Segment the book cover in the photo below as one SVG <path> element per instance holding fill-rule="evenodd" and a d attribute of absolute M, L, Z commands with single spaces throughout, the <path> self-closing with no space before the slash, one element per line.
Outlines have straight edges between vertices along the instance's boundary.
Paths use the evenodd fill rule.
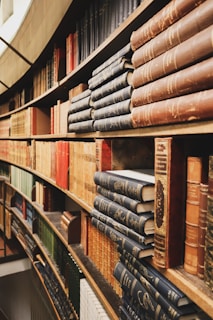
<path fill-rule="evenodd" d="M 181 70 L 149 83 L 139 87 L 133 90 L 131 98 L 132 108 L 141 106 L 150 103 L 163 100 L 170 98 L 204 90 L 212 88 L 211 84 L 213 76 L 213 58 L 209 58 Z"/>
<path fill-rule="evenodd" d="M 151 183 L 150 180 L 146 180 L 146 176 L 143 176 L 143 179 L 140 179 L 139 173 L 137 179 L 135 178 L 131 178 L 130 176 L 126 176 L 118 174 L 113 169 L 113 173 L 108 171 L 102 172 L 96 171 L 94 175 L 94 180 L 96 184 L 101 186 L 112 191 L 122 194 L 134 199 L 141 201 L 149 201 L 154 200 L 154 192 L 155 186 L 153 182 L 154 181 L 153 179 Z"/>
<path fill-rule="evenodd" d="M 154 245 L 155 243 L 154 256 L 154 261 L 157 266 L 164 268 L 174 267 L 183 263 L 184 245 L 185 213 L 185 183 L 186 179 L 185 175 L 186 169 L 186 162 L 183 147 L 180 140 L 170 137 L 165 137 L 163 138 L 155 138 L 155 207 L 154 212 L 155 218 L 154 220 L 155 224 Z"/>
<path fill-rule="evenodd" d="M 140 244 L 121 233 L 113 228 L 112 228 L 94 217 L 92 217 L 91 221 L 92 225 L 96 227 L 100 232 L 104 234 L 114 242 L 124 249 L 131 253 L 134 257 L 141 258 L 151 256 L 153 255 L 153 250 L 154 252 L 153 245 L 151 244 Z"/>
<path fill-rule="evenodd" d="M 184 305 L 191 303 L 191 300 L 187 297 L 185 293 L 183 292 L 170 281 L 160 272 L 150 264 L 147 260 L 143 259 L 138 259 L 133 256 L 128 252 L 118 247 L 118 251 L 120 252 L 120 259 L 125 265 L 125 263 L 129 263 L 139 272 L 141 276 L 145 277 L 159 292 L 162 296 L 163 296 L 174 305 L 178 307 Z"/>
<path fill-rule="evenodd" d="M 183 17 L 201 3 L 205 0 L 182 0 L 173 2 L 175 1 L 170 2 L 166 5 L 144 24 L 132 33 L 130 39 L 131 47 L 133 51 L 134 51 L 148 41 L 166 29 L 175 22 Z"/>
<path fill-rule="evenodd" d="M 140 215 L 137 215 L 131 211 L 108 199 L 100 195 L 97 195 L 94 200 L 94 206 L 97 210 L 121 223 L 140 234 L 146 236 L 154 233 L 154 216 L 153 212 L 146 212 Z"/>
<path fill-rule="evenodd" d="M 136 232 L 132 229 L 121 223 L 120 223 L 114 219 L 93 208 L 90 212 L 90 215 L 101 221 L 106 224 L 135 241 L 139 243 L 148 244 L 153 243 L 154 239 L 154 238 L 153 234 L 147 235 L 142 235 Z"/>
<path fill-rule="evenodd" d="M 144 212 L 151 211 L 153 212 L 154 210 L 154 201 L 140 202 L 142 201 L 135 200 L 128 197 L 124 195 L 120 194 L 116 192 L 113 192 L 98 185 L 97 188 L 97 193 L 98 193 L 107 198 L 117 203 L 131 211 L 132 211 L 137 214 L 140 214 Z"/>
<path fill-rule="evenodd" d="M 132 62 L 135 68 L 153 59 L 163 53 L 174 47 L 180 43 L 188 39 L 207 27 L 212 24 L 213 5 L 211 1 L 205 1 L 194 8 L 188 13 L 156 36 L 148 42 L 139 48 L 133 53 L 132 58 Z"/>
<path fill-rule="evenodd" d="M 212 107 L 213 91 L 212 89 L 197 92 L 164 100 L 133 108 L 131 113 L 132 123 L 133 128 L 143 127 L 157 125 L 162 125 L 187 122 L 191 122 L 203 120 L 212 119 L 213 117 Z"/>
<path fill-rule="evenodd" d="M 136 88 L 150 82 L 169 74 L 176 71 L 195 63 L 202 59 L 206 58 L 211 54 L 212 50 L 212 38 L 213 26 L 211 25 L 173 48 L 172 48 L 161 55 L 141 66 L 135 69 L 134 69 L 132 77 L 132 87 Z"/>
<path fill-rule="evenodd" d="M 203 183 L 207 181 L 208 172 L 207 167 L 207 163 L 203 157 L 193 156 L 187 156 L 187 164 L 186 197 L 186 217 L 185 246 L 184 265 L 184 269 L 188 272 L 192 274 L 197 274 L 198 260 L 198 233 L 199 223 L 200 201 L 200 183 Z"/>

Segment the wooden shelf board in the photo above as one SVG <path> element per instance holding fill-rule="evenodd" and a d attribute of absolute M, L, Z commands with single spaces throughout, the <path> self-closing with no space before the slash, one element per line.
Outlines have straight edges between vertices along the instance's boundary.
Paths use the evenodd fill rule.
<path fill-rule="evenodd" d="M 159 269 L 166 277 L 178 287 L 194 302 L 205 312 L 211 317 L 213 318 L 213 293 L 207 286 L 202 279 L 201 279 L 196 276 L 190 274 L 185 271 L 182 266 L 172 269 L 168 269 L 163 271 Z"/>

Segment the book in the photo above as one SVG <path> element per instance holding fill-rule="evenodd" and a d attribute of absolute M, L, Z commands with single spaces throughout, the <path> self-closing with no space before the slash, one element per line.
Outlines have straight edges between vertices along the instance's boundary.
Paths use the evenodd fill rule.
<path fill-rule="evenodd" d="M 92 113 L 93 115 L 93 109 L 89 107 L 89 108 L 73 113 L 69 113 L 67 119 L 68 126 L 71 123 L 75 123 L 83 121 L 91 120 L 93 118 Z"/>
<path fill-rule="evenodd" d="M 148 175 L 140 172 L 141 176 L 136 170 L 136 174 L 133 170 L 128 171 L 129 175 L 125 176 L 123 171 L 122 176 L 120 171 L 116 172 L 118 170 L 113 170 L 109 171 L 102 172 L 96 171 L 94 175 L 94 180 L 96 184 L 106 188 L 110 190 L 127 196 L 134 199 L 141 201 L 149 201 L 154 200 L 154 178 L 150 171 Z M 133 178 L 130 177 L 130 173 L 134 174 L 135 173 L 137 177 L 133 176 Z"/>
<path fill-rule="evenodd" d="M 88 132 L 93 132 L 94 130 L 94 120 L 92 119 L 88 119 L 90 120 L 86 120 L 73 123 L 69 123 L 68 126 L 68 132 L 75 132 L 79 133 Z"/>
<path fill-rule="evenodd" d="M 80 89 L 78 90 L 77 91 L 78 86 L 74 88 L 73 89 L 74 92 L 70 100 L 72 104 L 73 103 L 74 103 L 83 99 L 88 98 L 91 94 L 91 90 L 89 89 L 87 84 L 82 84 L 82 86 L 79 85 Z"/>
<path fill-rule="evenodd" d="M 187 176 L 186 187 L 187 191 L 186 198 L 186 213 L 185 222 L 186 220 L 185 243 L 184 268 L 187 272 L 193 274 L 197 274 L 198 260 L 198 229 L 199 223 L 200 201 L 200 182 L 206 182 L 207 176 L 207 166 L 204 158 L 196 156 L 187 156 Z"/>
<path fill-rule="evenodd" d="M 132 129 L 131 113 L 128 114 L 123 114 L 115 116 L 94 120 L 94 130 L 97 131 L 108 131 L 123 130 Z"/>
<path fill-rule="evenodd" d="M 112 228 L 94 217 L 92 217 L 91 222 L 93 226 L 94 226 L 114 242 L 120 246 L 124 249 L 125 249 L 129 252 L 131 252 L 133 256 L 140 258 L 145 257 L 152 256 L 153 254 L 154 249 L 152 244 L 140 244 L 131 239 L 127 237 L 123 234 L 113 228 Z"/>
<path fill-rule="evenodd" d="M 94 205 L 95 209 L 96 209 L 102 213 L 112 218 L 130 228 L 142 235 L 146 235 L 153 234 L 154 232 L 154 216 L 153 212 L 146 212 L 140 215 L 137 215 L 131 211 L 108 199 L 100 195 L 97 195 L 94 200 Z"/>
<path fill-rule="evenodd" d="M 136 299 L 143 308 L 143 309 L 147 310 L 151 317 L 155 319 L 193 319 L 196 315 L 195 309 L 187 306 L 182 307 L 188 309 L 181 312 L 180 308 L 178 309 L 172 315 L 172 306 L 170 304 L 170 310 L 168 310 L 171 314 L 168 314 L 163 308 L 160 302 L 155 299 L 157 298 L 152 296 L 134 275 L 119 261 L 116 265 L 114 270 L 114 274 L 115 278 L 119 281 L 121 286 L 124 291 L 130 291 L 131 295 Z M 144 303 L 148 300 L 151 303 Z M 157 295 L 157 297 L 162 297 Z"/>
<path fill-rule="evenodd" d="M 97 188 L 97 193 L 98 193 L 107 198 L 108 198 L 114 202 L 115 202 L 135 213 L 138 214 L 140 214 L 144 212 L 151 211 L 153 212 L 154 208 L 154 201 L 140 202 L 142 201 L 135 200 L 128 197 L 124 195 L 120 194 L 116 192 L 113 192 L 98 185 Z"/>
<path fill-rule="evenodd" d="M 91 108 L 92 105 L 91 100 L 91 96 L 89 95 L 90 96 L 86 96 L 78 100 L 72 101 L 69 107 L 68 112 L 68 117 L 71 114 L 73 114 L 77 112 L 79 112 L 86 109 Z"/>
<path fill-rule="evenodd" d="M 174 305 L 178 307 L 184 305 L 191 303 L 191 300 L 187 297 L 185 293 L 184 293 L 170 281 L 160 272 L 150 264 L 147 260 L 143 259 L 137 259 L 128 252 L 118 247 L 118 251 L 120 252 L 120 259 L 124 264 L 129 263 L 139 272 L 141 276 L 145 277 L 159 292 L 162 296 L 163 296 Z"/>
<path fill-rule="evenodd" d="M 49 134 L 50 132 L 50 113 L 48 109 L 42 108 L 42 109 L 35 106 L 31 107 L 30 108 L 30 119 L 31 125 L 30 123 L 31 130 L 30 134 L 33 135 Z"/>
<path fill-rule="evenodd" d="M 94 120 L 108 118 L 125 114 L 129 114 L 131 111 L 132 106 L 131 103 L 131 99 L 128 99 L 121 101 L 108 106 L 97 109 L 94 110 L 93 114 Z"/>
<path fill-rule="evenodd" d="M 144 85 L 137 88 L 132 91 L 131 99 L 132 107 L 137 107 L 146 104 L 171 98 L 188 94 L 195 92 L 212 88 L 213 68 L 213 58 L 209 58 L 183 69 L 159 79 Z"/>
<path fill-rule="evenodd" d="M 171 319 L 179 319 L 181 315 L 181 311 L 182 307 L 178 307 L 174 305 L 156 289 L 156 287 L 142 275 L 140 273 L 132 264 L 127 261 L 123 263 L 123 262 L 119 262 L 123 264 L 121 265 L 128 270 L 140 283 L 143 287 L 144 291 L 154 299 L 156 303 L 158 303 L 170 318 Z M 188 304 L 183 306 L 183 308 L 187 308 L 187 306 L 190 313 L 190 307 L 192 307 Z M 192 312 L 194 316 L 194 314 L 195 310 L 191 309 L 193 310 Z"/>
<path fill-rule="evenodd" d="M 119 59 L 115 61 L 107 67 L 105 68 L 97 74 L 89 79 L 88 81 L 88 85 L 90 90 L 93 90 L 111 80 L 127 70 L 132 70 L 133 68 L 133 66 L 130 60 L 124 57 L 120 57 Z"/>
<path fill-rule="evenodd" d="M 206 90 L 181 96 L 152 103 L 138 107 L 132 109 L 131 115 L 132 119 L 132 124 L 133 128 L 144 127 L 148 126 L 178 123 L 189 122 L 197 121 L 202 120 L 212 119 L 213 116 L 211 104 L 213 96 L 213 91 L 211 88 L 210 90 Z"/>
<path fill-rule="evenodd" d="M 213 182 L 213 157 L 211 153 L 209 156 L 209 162 L 208 181 L 208 185 L 207 204 L 207 208 L 206 225 L 205 246 L 205 254 L 204 261 L 205 259 L 204 268 L 204 281 L 207 286 L 212 290 L 213 286 L 213 276 L 212 278 L 213 272 L 212 254 L 213 240 L 212 230 L 213 228 Z"/>
<path fill-rule="evenodd" d="M 74 97 L 78 95 L 88 89 L 88 84 L 86 83 L 79 83 L 78 85 L 74 87 L 69 90 L 69 99 L 71 102 L 73 98 L 74 99 Z M 74 100 L 72 101 L 74 102 Z"/>
<path fill-rule="evenodd" d="M 123 224 L 115 220 L 117 219 L 112 218 L 109 216 L 101 212 L 94 208 L 90 211 L 90 215 L 101 221 L 111 227 L 130 238 L 131 239 L 139 243 L 140 244 L 141 243 L 146 244 L 153 243 L 154 238 L 153 234 L 149 235 L 142 235 L 136 232 L 131 228 L 130 228 Z"/>
<path fill-rule="evenodd" d="M 213 5 L 211 1 L 205 1 L 194 8 L 188 13 L 177 21 L 171 25 L 148 42 L 133 52 L 132 59 L 131 59 L 134 69 L 165 52 L 198 33 L 212 24 Z"/>
<path fill-rule="evenodd" d="M 119 50 L 111 56 L 101 64 L 97 67 L 94 70 L 93 68 L 92 76 L 94 76 L 100 72 L 105 68 L 112 64 L 113 62 L 118 60 L 118 59 L 122 57 L 127 57 L 125 58 L 131 57 L 132 53 L 132 52 L 131 48 L 130 43 L 128 43 L 125 45 Z"/>
<path fill-rule="evenodd" d="M 154 59 L 139 67 L 134 69 L 132 77 L 132 87 L 136 88 L 145 84 L 152 81 L 188 66 L 193 64 L 207 57 L 211 54 L 212 50 L 212 37 L 213 27 L 212 25 L 174 47 Z"/>
<path fill-rule="evenodd" d="M 132 32 L 130 39 L 131 47 L 133 51 L 134 51 L 148 41 L 166 29 L 175 22 L 182 18 L 193 9 L 205 0 L 182 0 L 173 2 L 175 1 L 170 2 L 166 5 L 152 17 L 140 27 L 136 30 Z"/>
<path fill-rule="evenodd" d="M 198 259 L 197 274 L 199 278 L 203 279 L 204 277 L 204 272 L 205 244 L 205 240 L 207 224 L 207 202 L 208 188 L 208 184 L 202 183 L 200 185 L 200 198 L 199 213 L 198 232 Z"/>
<path fill-rule="evenodd" d="M 91 98 L 93 102 L 98 100 L 102 98 L 128 86 L 131 86 L 132 73 L 133 72 L 128 70 L 110 81 L 95 89 L 91 91 Z"/>
<path fill-rule="evenodd" d="M 184 245 L 185 213 L 185 183 L 186 179 L 185 175 L 186 169 L 185 156 L 183 151 L 183 147 L 180 140 L 170 137 L 164 137 L 160 138 L 156 137 L 155 142 L 155 207 L 154 212 L 155 218 L 154 220 L 155 224 L 154 245 L 155 243 L 154 256 L 154 263 L 158 266 L 164 268 L 174 267 L 183 263 Z"/>
<path fill-rule="evenodd" d="M 93 108 L 96 109 L 97 109 L 111 105 L 115 105 L 114 104 L 131 98 L 132 90 L 133 90 L 132 86 L 127 86 L 125 87 L 120 89 L 98 100 L 93 102 Z"/>

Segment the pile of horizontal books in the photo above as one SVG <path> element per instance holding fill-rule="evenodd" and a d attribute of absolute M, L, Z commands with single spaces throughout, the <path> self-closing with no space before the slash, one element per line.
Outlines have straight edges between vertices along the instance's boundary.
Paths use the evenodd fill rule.
<path fill-rule="evenodd" d="M 122 249 L 125 249 L 136 257 L 152 256 L 154 249 L 153 245 L 154 237 L 154 215 L 153 211 L 154 201 L 154 174 L 152 169 L 142 170 L 123 170 L 95 171 L 94 180 L 97 186 L 97 194 L 94 200 L 94 207 L 91 212 L 92 220 L 90 222 L 113 241 L 117 243 Z"/>

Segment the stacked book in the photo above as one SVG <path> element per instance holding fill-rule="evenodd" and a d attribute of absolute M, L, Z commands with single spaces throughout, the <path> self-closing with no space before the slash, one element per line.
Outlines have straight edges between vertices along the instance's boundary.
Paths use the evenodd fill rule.
<path fill-rule="evenodd" d="M 213 29 L 212 21 L 213 9 L 213 3 L 211 0 L 203 1 L 186 1 L 182 0 L 175 3 L 171 1 L 150 19 L 131 34 L 130 43 L 133 51 L 132 62 L 134 69 L 132 79 L 133 92 L 132 93 L 132 124 L 134 128 L 148 126 L 168 124 L 209 119 L 213 118 L 212 106 L 213 92 L 213 81 L 212 35 Z"/>
<path fill-rule="evenodd" d="M 138 259 L 125 250 L 120 247 L 119 248 L 121 255 L 120 260 L 116 265 L 114 271 L 114 275 L 120 284 L 122 291 L 122 303 L 120 307 L 120 319 L 137 319 L 141 320 L 160 319 L 170 320 L 175 319 L 210 319 L 207 315 L 202 312 L 199 307 L 192 302 L 189 298 L 172 283 L 158 271 L 147 261 L 144 259 Z"/>
<path fill-rule="evenodd" d="M 86 89 L 80 93 L 75 96 L 72 97 L 70 106 L 69 107 L 68 112 L 68 116 L 67 120 L 68 124 L 68 132 L 89 132 L 94 131 L 93 128 L 93 112 L 91 96 L 91 91 L 90 89 Z"/>
<path fill-rule="evenodd" d="M 122 48 L 95 69 L 93 70 L 92 75 L 88 82 L 89 89 L 91 90 L 91 97 L 94 111 L 93 115 L 94 119 L 94 129 L 97 131 L 104 131 L 124 129 L 131 128 L 131 120 L 130 113 L 131 107 L 132 79 L 132 73 L 133 67 L 131 61 L 130 62 L 132 53 L 130 43 L 129 43 Z"/>
<path fill-rule="evenodd" d="M 141 170 L 123 170 L 101 171 L 95 171 L 94 180 L 97 186 L 97 194 L 94 200 L 94 207 L 91 211 L 92 220 L 91 220 L 92 224 L 118 245 L 138 258 L 153 255 L 154 214 L 153 211 L 154 187 L 154 179 L 153 170 Z"/>

